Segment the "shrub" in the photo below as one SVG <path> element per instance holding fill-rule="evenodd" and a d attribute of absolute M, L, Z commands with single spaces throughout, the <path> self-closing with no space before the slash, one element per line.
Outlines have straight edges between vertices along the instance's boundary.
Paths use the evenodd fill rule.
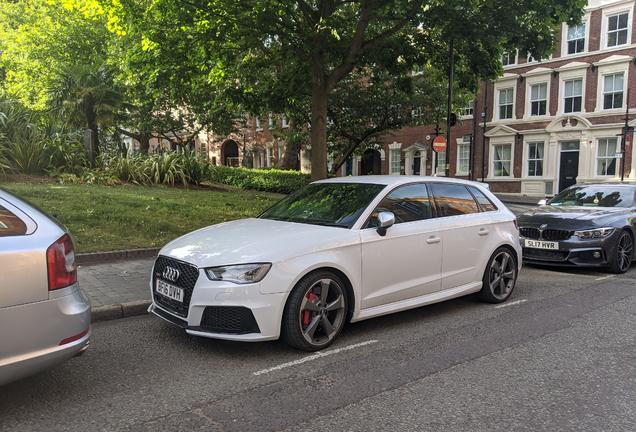
<path fill-rule="evenodd" d="M 239 168 L 234 168 L 222 166 L 212 166 L 210 174 L 211 181 L 241 188 L 261 191 L 288 194 L 293 192 L 309 184 L 312 177 L 308 174 L 303 174 L 296 171 L 272 170 L 266 170 Z"/>

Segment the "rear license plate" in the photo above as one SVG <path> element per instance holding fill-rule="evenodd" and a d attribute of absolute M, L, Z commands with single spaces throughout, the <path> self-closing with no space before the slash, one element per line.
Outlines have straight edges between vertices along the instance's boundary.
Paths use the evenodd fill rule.
<path fill-rule="evenodd" d="M 525 243 L 525 247 L 531 248 L 542 249 L 558 250 L 559 248 L 559 243 L 557 242 L 548 241 L 534 240 L 527 240 L 526 238 Z"/>
<path fill-rule="evenodd" d="M 170 284 L 166 283 L 161 280 L 157 279 L 156 282 L 156 292 L 178 302 L 183 302 L 184 290 L 180 288 Z"/>

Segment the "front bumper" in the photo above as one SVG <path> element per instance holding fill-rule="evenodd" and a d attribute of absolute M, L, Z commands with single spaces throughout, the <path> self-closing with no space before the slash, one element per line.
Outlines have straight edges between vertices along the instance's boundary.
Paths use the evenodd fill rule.
<path fill-rule="evenodd" d="M 616 246 L 621 230 L 617 229 L 610 236 L 601 239 L 583 240 L 576 236 L 572 236 L 566 240 L 557 241 L 558 245 L 558 249 L 542 249 L 531 247 L 527 247 L 527 240 L 532 240 L 520 236 L 520 242 L 522 246 L 522 255 L 524 263 L 531 263 L 547 265 L 569 266 L 576 267 L 604 267 L 609 266 L 616 251 Z"/>
<path fill-rule="evenodd" d="M 241 341 L 260 341 L 275 340 L 280 337 L 281 321 L 287 293 L 271 294 L 261 294 L 258 284 L 239 285 L 226 282 L 220 282 L 210 281 L 202 272 L 190 294 L 186 314 L 178 313 L 179 308 L 172 309 L 169 302 L 159 302 L 153 285 L 156 281 L 151 280 L 151 288 L 153 299 L 148 311 L 167 321 L 184 329 L 189 334 L 211 338 Z"/>

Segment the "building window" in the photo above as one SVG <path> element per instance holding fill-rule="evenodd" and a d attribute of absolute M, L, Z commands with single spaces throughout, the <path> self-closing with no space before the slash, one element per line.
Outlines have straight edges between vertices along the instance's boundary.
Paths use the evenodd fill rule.
<path fill-rule="evenodd" d="M 467 174 L 469 173 L 470 155 L 470 135 L 468 135 L 468 142 L 466 142 L 466 137 L 464 137 L 464 143 L 458 145 L 458 173 Z"/>
<path fill-rule="evenodd" d="M 268 121 L 269 119 L 269 129 L 273 129 L 275 125 L 275 121 L 273 116 L 270 112 L 269 116 Z"/>
<path fill-rule="evenodd" d="M 289 121 L 287 117 L 285 116 L 283 116 L 282 119 L 282 127 L 285 128 L 289 126 Z"/>
<path fill-rule="evenodd" d="M 607 38 L 607 47 L 612 47 L 627 44 L 628 28 L 628 13 L 624 13 L 608 17 Z"/>
<path fill-rule="evenodd" d="M 516 55 L 514 52 L 504 51 L 502 55 L 501 61 L 503 66 L 512 65 L 516 64 L 515 63 L 515 59 Z"/>
<path fill-rule="evenodd" d="M 623 104 L 623 73 L 604 76 L 603 93 L 603 109 L 611 109 L 622 108 Z"/>
<path fill-rule="evenodd" d="M 446 170 L 446 150 L 443 151 L 438 153 L 437 152 L 436 171 L 437 176 L 445 176 Z"/>
<path fill-rule="evenodd" d="M 506 89 L 504 90 L 500 90 L 499 95 L 499 119 L 513 119 L 513 101 L 514 89 Z"/>
<path fill-rule="evenodd" d="M 474 101 L 472 100 L 468 102 L 468 106 L 464 108 L 465 115 L 467 116 L 471 116 L 473 115 L 474 107 Z"/>
<path fill-rule="evenodd" d="M 564 113 L 574 113 L 581 112 L 582 102 L 582 79 L 577 80 L 567 81 L 566 80 L 564 90 Z"/>
<path fill-rule="evenodd" d="M 493 146 L 494 153 L 493 156 L 493 177 L 510 177 L 511 157 L 511 144 L 505 144 L 503 145 L 497 145 Z"/>
<path fill-rule="evenodd" d="M 535 177 L 539 177 L 543 176 L 544 143 L 530 143 L 528 149 L 528 176 Z"/>
<path fill-rule="evenodd" d="M 262 130 L 262 127 L 260 118 L 257 117 L 256 120 L 256 129 L 258 130 Z"/>
<path fill-rule="evenodd" d="M 568 27 L 567 34 L 567 54 L 573 54 L 583 52 L 585 48 L 585 43 L 586 23 L 582 23 L 581 25 L 573 27 Z"/>
<path fill-rule="evenodd" d="M 278 155 L 279 165 L 282 161 L 284 152 L 284 144 L 279 142 L 278 147 Z"/>
<path fill-rule="evenodd" d="M 273 147 L 267 147 L 267 160 L 266 165 L 267 167 L 271 167 L 272 166 L 273 158 Z"/>
<path fill-rule="evenodd" d="M 393 174 L 400 174 L 401 150 L 399 149 L 391 149 L 390 158 L 390 173 Z"/>
<path fill-rule="evenodd" d="M 531 103 L 531 116 L 541 116 L 546 115 L 547 97 L 547 84 L 540 84 L 531 86 L 531 95 L 530 99 Z"/>
<path fill-rule="evenodd" d="M 611 138 L 609 139 L 601 139 L 598 141 L 597 160 L 597 165 L 596 176 L 615 176 L 616 170 L 616 160 L 615 156 L 617 148 L 617 138 Z"/>

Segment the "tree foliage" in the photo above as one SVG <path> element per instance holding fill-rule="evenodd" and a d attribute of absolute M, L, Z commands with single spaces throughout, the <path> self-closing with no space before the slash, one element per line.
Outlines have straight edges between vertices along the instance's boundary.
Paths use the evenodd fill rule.
<path fill-rule="evenodd" d="M 456 63 L 464 73 L 457 77 L 460 83 L 474 86 L 478 78 L 493 79 L 501 72 L 500 57 L 503 46 L 529 51 L 536 59 L 544 56 L 553 46 L 561 22 L 576 22 L 582 14 L 585 0 L 518 0 L 457 0 L 441 1 L 411 0 L 371 0 L 349 1 L 323 0 L 219 0 L 212 2 L 200 0 L 185 2 L 174 0 L 112 0 L 114 14 L 120 18 L 119 24 L 129 26 L 144 34 L 144 48 L 150 56 L 167 57 L 176 51 L 178 60 L 171 62 L 172 76 L 178 77 L 185 66 L 195 64 L 207 72 L 211 82 L 225 87 L 226 94 L 248 106 L 266 101 L 274 112 L 285 112 L 286 105 L 299 95 L 311 95 L 312 180 L 326 177 L 328 98 L 338 84 L 355 70 L 370 67 L 394 75 L 403 75 L 415 65 L 443 65 L 448 63 L 449 41 L 454 41 Z"/>

